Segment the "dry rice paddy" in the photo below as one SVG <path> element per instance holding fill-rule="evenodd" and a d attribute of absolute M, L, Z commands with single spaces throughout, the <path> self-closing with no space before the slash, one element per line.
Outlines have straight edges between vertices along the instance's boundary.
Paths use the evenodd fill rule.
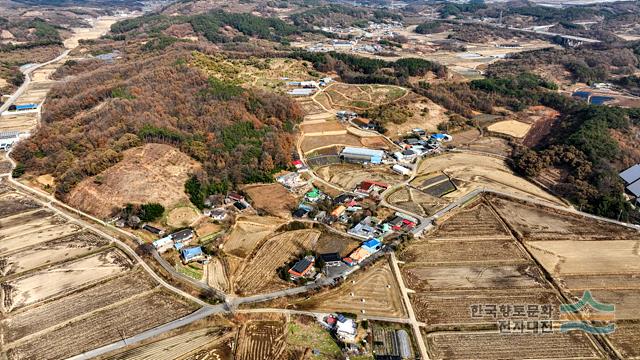
<path fill-rule="evenodd" d="M 195 309 L 193 305 L 160 288 L 152 279 L 123 252 L 106 239 L 58 214 L 53 213 L 28 196 L 3 187 L 0 202 L 3 206 L 0 212 L 0 268 L 2 273 L 0 290 L 2 319 L 0 323 L 1 345 L 7 359 L 49 359 L 66 358 L 119 340 L 186 315 Z"/>

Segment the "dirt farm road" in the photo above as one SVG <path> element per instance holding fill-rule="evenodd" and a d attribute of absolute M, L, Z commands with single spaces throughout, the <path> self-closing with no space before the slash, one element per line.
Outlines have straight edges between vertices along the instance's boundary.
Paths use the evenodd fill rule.
<path fill-rule="evenodd" d="M 414 332 L 414 336 L 420 352 L 421 358 L 428 360 L 429 358 L 427 348 L 425 343 L 420 329 L 420 325 L 417 319 L 408 295 L 408 291 L 404 284 L 398 264 L 398 261 L 395 255 L 395 252 L 391 252 L 391 261 L 392 269 L 394 273 L 396 280 L 400 288 L 405 305 L 409 318 L 409 324 L 411 325 Z"/>

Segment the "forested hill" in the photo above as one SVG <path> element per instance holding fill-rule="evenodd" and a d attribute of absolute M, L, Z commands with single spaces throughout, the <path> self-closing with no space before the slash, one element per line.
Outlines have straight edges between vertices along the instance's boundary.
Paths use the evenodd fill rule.
<path fill-rule="evenodd" d="M 96 70 L 81 73 L 52 90 L 44 110 L 42 126 L 31 138 L 19 144 L 13 154 L 26 170 L 39 174 L 50 173 L 56 178 L 56 194 L 62 198 L 82 179 L 97 174 L 120 160 L 122 151 L 145 142 L 160 142 L 174 145 L 203 164 L 204 174 L 198 174 L 201 184 L 215 186 L 270 179 L 271 172 L 290 163 L 294 140 L 293 131 L 295 123 L 301 120 L 301 110 L 286 97 L 253 89 L 244 89 L 231 84 L 208 78 L 198 70 L 186 65 L 192 60 L 190 50 L 175 48 L 160 55 L 149 56 L 126 63 L 100 67 Z"/>

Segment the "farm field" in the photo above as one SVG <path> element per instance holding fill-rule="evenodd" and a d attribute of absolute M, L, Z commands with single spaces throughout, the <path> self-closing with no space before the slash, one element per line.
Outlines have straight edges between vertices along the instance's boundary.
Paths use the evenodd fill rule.
<path fill-rule="evenodd" d="M 536 240 L 558 239 L 575 240 L 613 240 L 638 239 L 638 231 L 619 226 L 614 224 L 544 207 L 494 197 L 491 201 L 496 210 L 523 239 L 531 241 Z"/>
<path fill-rule="evenodd" d="M 243 258 L 247 256 L 252 252 L 256 245 L 265 239 L 279 226 L 284 223 L 284 220 L 274 217 L 248 216 L 238 217 L 231 233 L 224 243 L 224 251 L 235 256 Z"/>
<path fill-rule="evenodd" d="M 317 122 L 304 122 L 300 124 L 300 128 L 304 134 L 304 136 L 312 137 L 315 136 L 338 135 L 342 135 L 347 133 L 346 129 L 342 125 L 336 121 L 325 121 Z"/>
<path fill-rule="evenodd" d="M 34 199 L 3 186 L 0 202 L 4 201 L 6 206 L 0 212 L 0 260 L 3 274 L 0 331 L 3 335 L 0 342 L 7 359 L 52 359 L 69 357 L 121 339 L 124 333 L 129 336 L 183 316 L 195 310 L 195 306 L 163 290 L 147 273 L 107 239 L 78 224 L 73 224 L 64 216 L 45 209 Z"/>
<path fill-rule="evenodd" d="M 282 185 L 275 183 L 277 184 L 259 185 L 252 185 L 243 187 L 243 191 L 247 193 L 252 202 L 253 207 L 258 210 L 262 210 L 271 215 L 286 219 L 291 218 L 291 210 L 295 208 L 298 199 Z"/>
<path fill-rule="evenodd" d="M 224 292 L 228 291 L 230 287 L 226 266 L 222 260 L 216 257 L 213 257 L 206 266 L 206 280 L 208 285 Z"/>
<path fill-rule="evenodd" d="M 553 318 L 557 318 L 559 314 L 557 310 L 560 302 L 554 292 L 547 290 L 542 291 L 538 289 L 509 289 L 507 290 L 463 291 L 433 292 L 428 291 L 414 293 L 409 295 L 418 319 L 425 322 L 430 326 L 455 326 L 475 324 L 489 324 L 495 326 L 497 319 L 489 315 L 471 317 L 471 306 L 479 304 L 494 304 L 498 305 L 517 304 L 549 304 L 553 306 Z"/>
<path fill-rule="evenodd" d="M 110 250 L 52 267 L 21 277 L 3 283 L 2 292 L 4 300 L 4 309 L 10 311 L 17 308 L 39 302 L 63 292 L 70 288 L 80 287 L 120 273 L 129 269 L 132 265 L 128 259 L 120 250 Z"/>
<path fill-rule="evenodd" d="M 640 344 L 637 339 L 640 337 L 640 324 L 636 321 L 632 322 L 622 321 L 616 321 L 616 331 L 608 336 L 613 345 L 621 356 L 626 359 L 636 359 L 640 358 Z"/>
<path fill-rule="evenodd" d="M 397 101 L 408 94 L 408 90 L 398 86 L 388 85 L 356 85 L 340 83 L 335 83 L 330 85 L 325 89 L 324 94 L 332 108 L 339 109 L 364 110 L 379 105 L 386 104 Z"/>
<path fill-rule="evenodd" d="M 320 231 L 316 230 L 296 230 L 278 234 L 268 239 L 256 249 L 250 260 L 249 260 L 234 274 L 235 282 L 234 280 L 235 290 L 239 293 L 245 295 L 250 295 L 277 290 L 293 286 L 293 284 L 286 282 L 278 277 L 277 270 L 280 267 L 293 260 L 305 251 L 314 248 L 320 235 Z"/>
<path fill-rule="evenodd" d="M 510 233 L 486 202 L 478 202 L 454 213 L 454 214 L 439 220 L 439 224 L 433 233 L 433 237 L 439 239 L 461 239 L 469 241 L 475 240 L 507 238 L 511 240 Z"/>
<path fill-rule="evenodd" d="M 496 324 L 495 318 L 472 317 L 470 311 L 472 304 L 558 304 L 557 297 L 545 279 L 544 274 L 530 259 L 520 244 L 511 235 L 501 220 L 484 198 L 480 198 L 469 203 L 464 207 L 438 220 L 436 228 L 423 239 L 411 241 L 400 253 L 398 258 L 404 262 L 400 267 L 404 284 L 416 293 L 410 293 L 409 297 L 418 319 L 427 323 L 430 328 L 441 326 L 455 326 L 482 323 Z"/>
<path fill-rule="evenodd" d="M 432 215 L 438 210 L 448 204 L 448 201 L 444 199 L 436 197 L 413 187 L 404 187 L 399 189 L 387 197 L 387 202 L 411 212 L 424 216 Z"/>
<path fill-rule="evenodd" d="M 121 161 L 95 176 L 84 180 L 77 185 L 71 192 L 68 199 L 68 204 L 99 217 L 108 217 L 113 208 L 119 208 L 129 203 L 161 203 L 167 210 L 180 203 L 188 203 L 188 199 L 184 191 L 184 184 L 192 172 L 199 168 L 200 164 L 173 146 L 162 144 L 145 144 L 147 145 L 126 150 Z M 95 181 L 98 176 L 100 181 Z"/>
<path fill-rule="evenodd" d="M 0 132 L 19 131 L 29 131 L 36 127 L 37 123 L 37 118 L 36 113 L 14 113 L 10 114 L 3 114 L 0 118 Z"/>
<path fill-rule="evenodd" d="M 238 336 L 238 343 L 235 355 L 235 359 L 240 360 L 249 360 L 278 359 L 285 350 L 285 339 L 286 333 L 285 324 L 280 321 L 261 321 L 253 320 L 245 323 L 240 330 Z"/>
<path fill-rule="evenodd" d="M 545 200 L 552 203 L 563 204 L 560 200 L 526 180 L 516 175 L 512 171 L 502 159 L 490 156 L 474 153 L 448 153 L 427 158 L 421 163 L 418 175 L 436 172 L 443 172 L 456 182 L 457 191 L 446 194 L 445 198 L 454 199 L 475 189 L 484 188 L 513 193 L 528 198 Z"/>
<path fill-rule="evenodd" d="M 421 128 L 429 132 L 438 132 L 437 126 L 448 121 L 449 117 L 445 108 L 435 103 L 429 99 L 418 95 L 414 93 L 410 93 L 402 99 L 399 103 L 402 108 L 407 110 L 412 115 L 407 118 L 405 122 L 398 124 L 391 122 L 386 123 L 387 135 L 394 139 L 411 132 L 415 128 Z"/>
<path fill-rule="evenodd" d="M 600 359 L 604 357 L 588 336 L 581 332 L 571 332 L 563 334 L 557 333 L 546 335 L 532 335 L 528 334 L 520 335 L 513 334 L 508 336 L 503 334 L 486 332 L 488 333 L 433 333 L 425 336 L 431 359 L 499 359 Z"/>
<path fill-rule="evenodd" d="M 413 263 L 438 264 L 474 263 L 479 262 L 485 264 L 492 262 L 515 263 L 528 261 L 525 256 L 513 240 L 506 239 L 477 241 L 469 240 L 443 240 L 423 240 L 411 242 L 405 249 L 400 256 L 400 260 Z"/>
<path fill-rule="evenodd" d="M 511 265 L 499 265 L 489 264 L 463 266 L 459 265 L 433 266 L 407 264 L 402 267 L 402 272 L 407 286 L 415 290 L 425 291 L 462 290 L 503 289 L 541 288 L 545 286 L 543 275 L 539 270 L 534 268 L 531 264 Z"/>
<path fill-rule="evenodd" d="M 101 358 L 104 360 L 171 360 L 181 358 L 192 354 L 197 351 L 208 352 L 209 348 L 214 347 L 225 341 L 230 339 L 235 333 L 231 328 L 215 327 L 207 327 L 207 328 L 186 332 L 176 336 L 154 342 L 108 356 Z M 215 352 L 207 354 L 215 359 L 215 355 L 222 356 L 225 354 L 217 354 Z"/>
<path fill-rule="evenodd" d="M 363 145 L 360 138 L 352 134 L 346 133 L 348 134 L 336 135 L 310 136 L 304 136 L 301 144 L 301 148 L 304 153 L 308 153 L 314 150 L 332 146 L 353 146 L 358 147 Z"/>
<path fill-rule="evenodd" d="M 515 120 L 506 120 L 495 123 L 491 125 L 486 128 L 490 131 L 508 135 L 519 139 L 525 137 L 531 128 L 530 124 L 525 123 Z"/>
<path fill-rule="evenodd" d="M 31 358 L 52 359 L 67 357 L 81 352 L 87 349 L 93 348 L 120 340 L 122 336 L 121 330 L 128 335 L 132 335 L 186 315 L 195 310 L 192 306 L 177 299 L 162 290 L 158 290 L 144 295 L 132 298 L 114 307 L 108 307 L 89 314 L 81 319 L 67 323 L 53 331 L 40 334 L 35 338 L 21 341 L 10 348 L 7 353 L 9 359 Z"/>
<path fill-rule="evenodd" d="M 590 290 L 597 301 L 615 305 L 616 322 L 620 330 L 606 336 L 617 352 L 624 358 L 637 358 L 640 349 L 631 339 L 638 336 L 637 322 L 640 318 L 640 288 L 636 280 L 640 273 L 637 250 L 640 239 L 639 231 L 565 211 L 492 195 L 485 195 L 439 220 L 436 228 L 423 239 L 409 243 L 400 254 L 402 276 L 406 286 L 416 292 L 408 294 L 418 320 L 428 323 L 426 338 L 433 359 L 482 359 L 505 358 L 586 359 L 603 357 L 594 338 L 581 332 L 513 335 L 507 336 L 496 331 L 469 331 L 480 326 L 496 326 L 498 318 L 488 315 L 472 316 L 471 309 L 476 304 L 549 304 L 553 310 L 550 319 L 558 319 L 559 304 L 580 299 L 585 290 Z"/>
<path fill-rule="evenodd" d="M 317 175 L 321 178 L 344 189 L 350 190 L 363 181 L 368 180 L 386 183 L 391 186 L 402 181 L 402 176 L 384 168 L 366 168 L 360 165 L 352 164 L 334 164 L 316 169 Z"/>
<path fill-rule="evenodd" d="M 388 262 L 380 262 L 363 272 L 351 277 L 338 287 L 332 290 L 313 296 L 309 299 L 294 304 L 296 308 L 324 312 L 331 312 L 338 311 L 356 314 L 360 317 L 373 316 L 400 317 L 406 316 L 399 289 Z"/>
<path fill-rule="evenodd" d="M 0 275 L 5 276 L 22 273 L 36 268 L 48 262 L 55 263 L 75 258 L 75 257 L 95 251 L 108 245 L 109 241 L 89 232 L 79 232 L 36 245 L 27 249 L 0 256 Z"/>
<path fill-rule="evenodd" d="M 640 240 L 610 240 L 588 241 L 566 240 L 544 240 L 540 241 L 526 241 L 526 246 L 532 254 L 552 275 L 561 277 L 566 274 L 577 275 L 602 274 L 640 274 L 640 255 L 636 252 L 640 244 Z"/>

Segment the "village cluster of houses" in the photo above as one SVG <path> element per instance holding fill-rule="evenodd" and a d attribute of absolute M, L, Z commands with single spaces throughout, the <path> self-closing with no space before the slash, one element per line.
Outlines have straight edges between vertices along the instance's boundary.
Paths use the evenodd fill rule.
<path fill-rule="evenodd" d="M 156 240 L 151 243 L 158 253 L 163 253 L 171 249 L 174 249 L 180 253 L 180 258 L 184 264 L 195 261 L 204 262 L 208 261 L 208 256 L 205 254 L 200 246 L 189 246 L 194 238 L 194 232 L 190 229 L 184 229 Z M 145 225 L 143 228 L 148 231 L 155 232 L 155 228 L 149 225 Z"/>
<path fill-rule="evenodd" d="M 393 21 L 386 23 L 379 23 L 369 22 L 366 27 L 345 27 L 337 26 L 315 27 L 318 30 L 336 35 L 343 39 L 333 39 L 327 42 L 321 42 L 313 44 L 307 47 L 307 51 L 314 52 L 345 51 L 354 51 L 370 53 L 377 53 L 383 51 L 383 47 L 376 42 L 386 38 L 393 38 L 398 35 L 397 30 L 402 29 L 404 25 L 401 22 Z"/>
<path fill-rule="evenodd" d="M 148 224 L 143 224 L 142 229 L 154 234 L 162 237 L 152 242 L 153 247 L 161 254 L 172 249 L 180 253 L 180 258 L 183 263 L 198 262 L 206 263 L 210 258 L 205 254 L 201 246 L 190 246 L 195 236 L 193 229 L 184 229 L 165 236 L 165 231 L 155 226 Z M 221 204 L 212 198 L 205 199 L 205 206 L 210 206 L 213 208 L 207 208 L 203 210 L 203 214 L 217 220 L 221 221 L 227 218 L 229 210 L 241 212 L 252 207 L 241 194 L 233 192 L 229 192 L 224 199 Z"/>

